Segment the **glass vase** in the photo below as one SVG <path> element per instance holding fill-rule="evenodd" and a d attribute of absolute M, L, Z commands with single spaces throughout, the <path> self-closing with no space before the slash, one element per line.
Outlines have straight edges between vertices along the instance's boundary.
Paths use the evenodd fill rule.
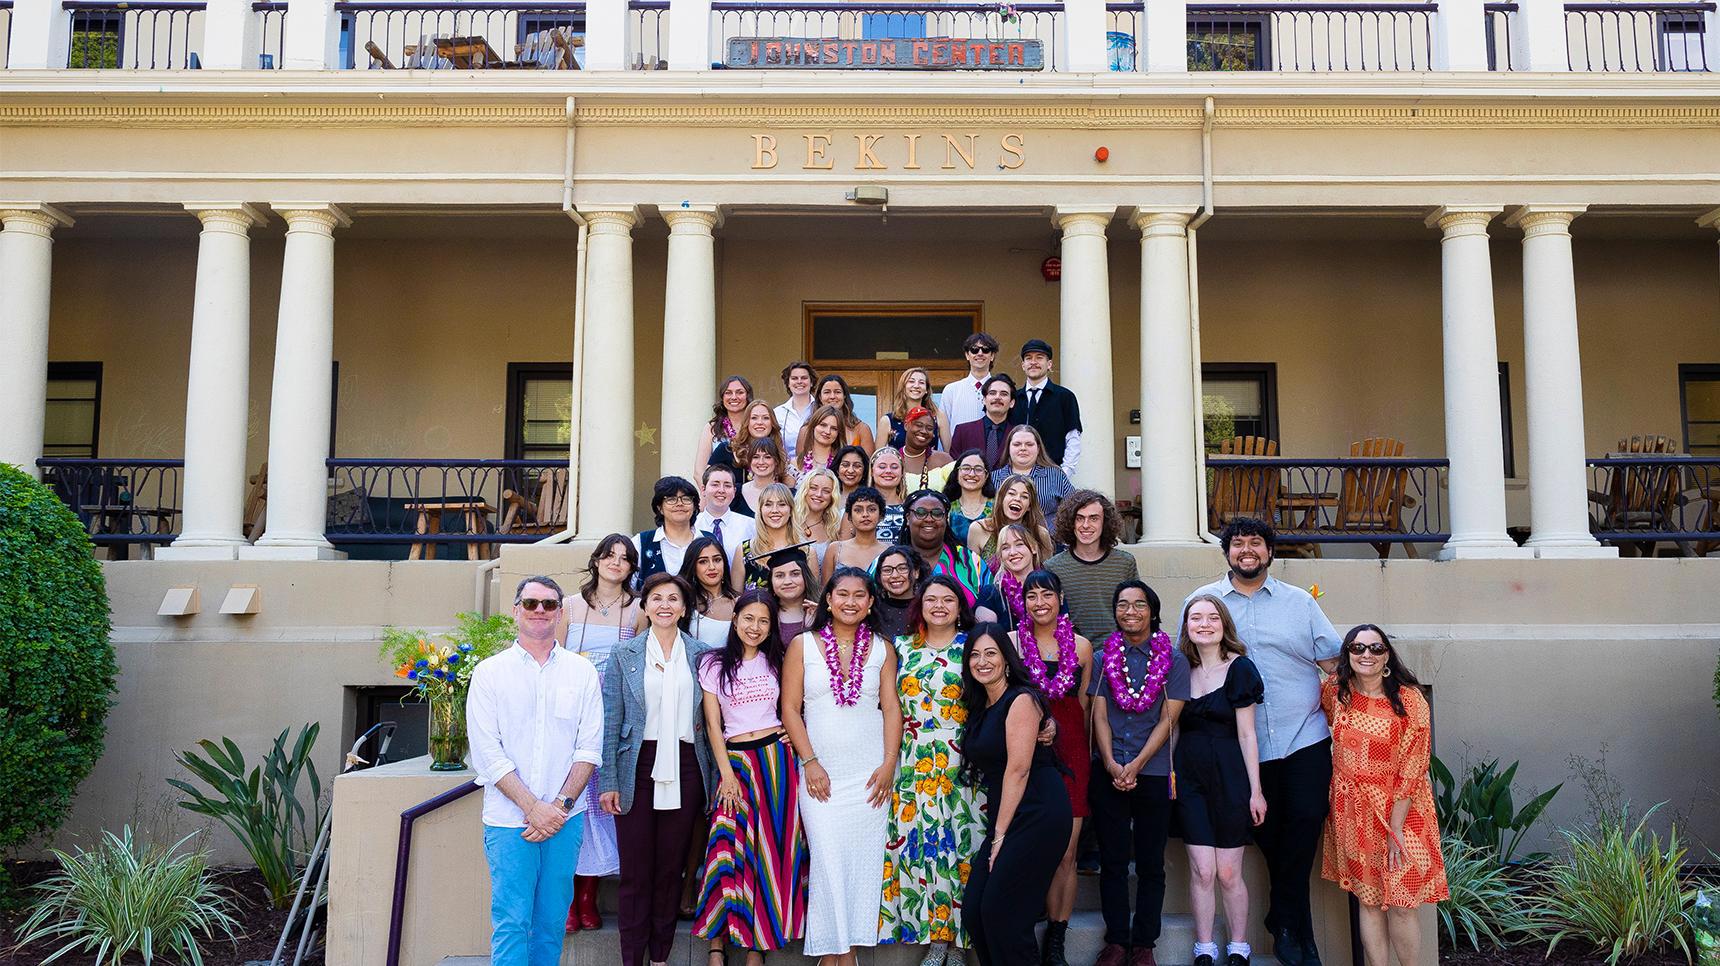
<path fill-rule="evenodd" d="M 432 760 L 431 771 L 458 771 L 467 768 L 464 761 L 468 748 L 467 726 L 464 701 L 454 697 L 430 698 L 429 705 L 429 749 Z"/>

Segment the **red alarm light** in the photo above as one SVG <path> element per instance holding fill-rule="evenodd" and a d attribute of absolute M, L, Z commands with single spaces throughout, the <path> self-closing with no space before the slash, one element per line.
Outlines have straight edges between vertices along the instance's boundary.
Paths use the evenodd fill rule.
<path fill-rule="evenodd" d="M 1059 282 L 1061 275 L 1061 262 L 1058 256 L 1049 256 L 1041 263 L 1041 274 L 1046 282 Z"/>
<path fill-rule="evenodd" d="M 1107 146 L 1099 146 L 1094 153 L 1095 160 L 1101 163 L 1107 162 L 1110 153 Z"/>

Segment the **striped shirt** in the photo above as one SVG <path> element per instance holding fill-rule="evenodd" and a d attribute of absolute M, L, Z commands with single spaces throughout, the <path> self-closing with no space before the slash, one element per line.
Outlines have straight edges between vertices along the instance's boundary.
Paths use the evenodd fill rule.
<path fill-rule="evenodd" d="M 1044 566 L 1058 577 L 1062 584 L 1066 606 L 1078 633 L 1088 638 L 1097 651 L 1116 629 L 1112 600 L 1116 588 L 1122 581 L 1139 578 L 1136 560 L 1127 552 L 1114 548 L 1096 561 L 1087 561 L 1075 556 L 1071 549 L 1054 555 Z"/>

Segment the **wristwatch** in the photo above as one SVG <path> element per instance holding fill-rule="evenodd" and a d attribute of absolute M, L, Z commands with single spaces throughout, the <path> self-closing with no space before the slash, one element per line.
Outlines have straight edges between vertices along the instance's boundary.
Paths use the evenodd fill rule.
<path fill-rule="evenodd" d="M 571 812 L 576 800 L 569 796 L 564 796 L 556 799 L 556 804 L 565 812 Z"/>

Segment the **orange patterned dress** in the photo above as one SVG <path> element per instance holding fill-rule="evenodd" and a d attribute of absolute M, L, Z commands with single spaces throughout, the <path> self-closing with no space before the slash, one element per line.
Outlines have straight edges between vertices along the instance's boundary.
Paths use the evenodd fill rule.
<path fill-rule="evenodd" d="M 1400 692 L 1407 716 L 1396 715 L 1386 697 L 1372 697 L 1352 691 L 1347 705 L 1338 701 L 1336 681 L 1329 678 L 1322 687 L 1322 705 L 1330 720 L 1333 737 L 1333 775 L 1322 874 L 1370 907 L 1413 907 L 1449 897 L 1428 770 L 1431 738 L 1429 708 L 1419 688 L 1407 687 Z M 1393 871 L 1386 866 L 1392 803 L 1405 797 L 1411 801 L 1400 844 L 1405 861 Z"/>

